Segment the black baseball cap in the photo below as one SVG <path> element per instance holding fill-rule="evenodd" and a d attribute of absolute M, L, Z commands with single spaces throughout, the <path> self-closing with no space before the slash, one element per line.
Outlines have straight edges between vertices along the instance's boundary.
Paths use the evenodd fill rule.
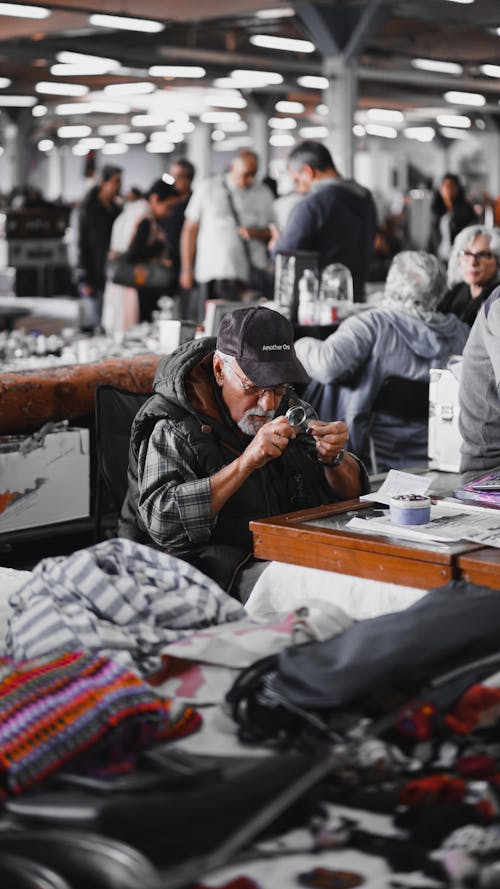
<path fill-rule="evenodd" d="M 309 378 L 303 366 L 297 358 L 294 347 L 292 325 L 284 316 L 275 310 L 262 306 L 255 306 L 237 309 L 225 315 L 221 321 L 217 336 L 217 349 L 235 358 L 248 379 L 257 386 L 268 387 L 297 382 L 308 382 Z"/>

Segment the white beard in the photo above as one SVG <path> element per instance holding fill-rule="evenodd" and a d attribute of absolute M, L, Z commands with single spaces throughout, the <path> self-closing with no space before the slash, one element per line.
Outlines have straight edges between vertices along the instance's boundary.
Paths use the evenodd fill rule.
<path fill-rule="evenodd" d="M 254 436 L 258 431 L 263 423 L 255 422 L 254 418 L 265 418 L 265 423 L 273 419 L 275 412 L 273 411 L 265 411 L 255 408 L 246 411 L 243 416 L 237 424 L 240 430 L 247 435 Z"/>

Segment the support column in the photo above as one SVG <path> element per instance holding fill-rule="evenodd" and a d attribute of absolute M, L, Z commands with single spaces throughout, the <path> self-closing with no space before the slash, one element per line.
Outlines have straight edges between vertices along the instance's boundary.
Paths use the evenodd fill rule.
<path fill-rule="evenodd" d="M 30 159 L 31 133 L 33 120 L 30 109 L 21 109 L 13 108 L 5 111 L 10 120 L 4 128 L 6 147 L 6 155 L 8 174 L 10 181 L 10 188 L 25 186 L 28 180 L 30 165 Z M 3 190 L 7 190 L 6 183 Z"/>
<path fill-rule="evenodd" d="M 348 178 L 353 176 L 354 158 L 354 152 L 355 148 L 353 130 L 354 115 L 358 99 L 357 63 L 353 61 L 346 62 L 343 58 L 338 56 L 324 60 L 324 73 L 329 79 L 329 85 L 324 92 L 323 99 L 328 109 L 327 123 L 329 134 L 326 141 L 331 152 L 335 163 L 341 175 Z"/>
<path fill-rule="evenodd" d="M 209 125 L 198 121 L 193 132 L 190 135 L 188 146 L 189 146 L 188 156 L 190 161 L 195 165 L 197 182 L 211 175 L 212 171 L 211 156 L 211 142 L 210 137 L 211 129 Z"/>
<path fill-rule="evenodd" d="M 269 136 L 267 120 L 267 114 L 263 111 L 255 111 L 250 113 L 249 125 L 249 132 L 254 142 L 254 149 L 259 159 L 259 172 L 261 176 L 265 176 L 268 171 L 270 155 L 269 144 Z"/>

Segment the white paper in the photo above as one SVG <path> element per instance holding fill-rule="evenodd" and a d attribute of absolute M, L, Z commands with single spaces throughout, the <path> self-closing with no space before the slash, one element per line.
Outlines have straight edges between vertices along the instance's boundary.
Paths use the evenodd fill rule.
<path fill-rule="evenodd" d="M 466 540 L 500 548 L 500 516 L 492 511 L 485 511 L 480 515 L 458 507 L 453 511 L 448 503 L 445 507 L 438 505 L 431 507 L 431 518 L 429 522 L 421 525 L 412 526 L 406 525 L 398 525 L 392 522 L 389 514 L 373 518 L 363 518 L 356 516 L 347 523 L 345 527 L 367 533 L 380 534 L 417 541 L 425 541 L 447 543 L 452 543 L 461 540 Z"/>
<path fill-rule="evenodd" d="M 424 476 L 404 472 L 392 469 L 388 472 L 387 476 L 379 490 L 370 494 L 362 495 L 359 500 L 371 501 L 388 505 L 392 497 L 402 494 L 426 494 L 431 485 L 432 481 Z"/>

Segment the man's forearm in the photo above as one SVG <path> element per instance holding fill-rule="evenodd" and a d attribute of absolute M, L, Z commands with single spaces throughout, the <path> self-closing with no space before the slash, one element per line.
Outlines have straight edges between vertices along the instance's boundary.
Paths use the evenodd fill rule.
<path fill-rule="evenodd" d="M 228 500 L 241 486 L 251 474 L 251 470 L 244 465 L 244 461 L 240 458 L 236 459 L 219 471 L 210 477 L 211 499 L 211 516 L 215 517 Z"/>
<path fill-rule="evenodd" d="M 192 273 L 193 269 L 198 225 L 188 220 L 186 220 L 182 229 L 180 246 L 181 260 L 181 269 L 183 273 Z"/>

